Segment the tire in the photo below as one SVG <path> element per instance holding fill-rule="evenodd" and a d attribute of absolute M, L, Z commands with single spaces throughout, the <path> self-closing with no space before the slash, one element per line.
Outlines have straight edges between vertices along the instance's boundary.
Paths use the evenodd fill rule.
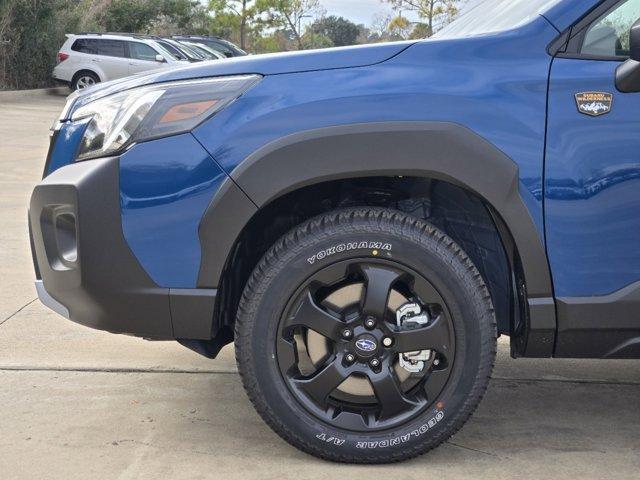
<path fill-rule="evenodd" d="M 74 91 L 90 87 L 100 82 L 99 77 L 95 73 L 88 71 L 80 71 L 74 75 L 71 83 L 70 88 Z"/>
<path fill-rule="evenodd" d="M 356 208 L 327 213 L 304 223 L 285 235 L 266 253 L 253 272 L 241 297 L 235 328 L 236 357 L 243 384 L 254 407 L 268 425 L 287 442 L 305 452 L 327 460 L 350 463 L 390 463 L 413 458 L 439 445 L 460 429 L 478 405 L 488 385 L 496 354 L 496 322 L 489 293 L 472 261 L 449 237 L 428 223 L 397 211 L 374 208 Z M 417 344 L 430 350 L 422 350 L 422 371 L 411 374 L 398 363 L 401 353 Z M 398 311 L 405 308 L 422 309 L 413 320 L 397 320 Z M 313 358 L 317 337 L 326 348 L 321 361 Z M 348 304 L 336 314 L 335 298 Z M 389 306 L 395 301 L 402 303 L 395 311 Z M 355 292 L 355 300 L 348 300 L 346 292 Z M 345 338 L 344 324 L 352 332 Z"/>

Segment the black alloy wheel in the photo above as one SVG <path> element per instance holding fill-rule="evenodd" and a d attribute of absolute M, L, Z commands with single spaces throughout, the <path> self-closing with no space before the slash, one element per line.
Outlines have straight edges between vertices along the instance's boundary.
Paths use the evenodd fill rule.
<path fill-rule="evenodd" d="M 238 309 L 235 327 L 236 358 L 243 384 L 256 410 L 273 430 L 295 447 L 326 460 L 353 463 L 388 463 L 412 458 L 438 446 L 462 427 L 478 405 L 488 385 L 496 353 L 496 321 L 489 293 L 481 276 L 465 252 L 444 233 L 423 220 L 393 210 L 364 207 L 330 212 L 301 224 L 277 241 L 258 263 L 246 285 Z"/>
<path fill-rule="evenodd" d="M 277 348 L 277 357 L 280 370 L 288 386 L 302 404 L 314 414 L 333 426 L 363 432 L 393 427 L 426 408 L 434 402 L 448 380 L 455 353 L 455 338 L 451 321 L 445 302 L 437 291 L 425 278 L 403 265 L 385 260 L 375 260 L 363 258 L 340 262 L 326 267 L 312 275 L 301 288 L 282 317 L 279 328 Z M 429 323 L 418 328 L 398 326 L 393 312 L 388 304 L 393 290 L 428 313 Z M 330 344 L 329 353 L 309 371 L 301 360 L 305 347 L 296 345 L 296 339 L 308 338 L 309 330 L 321 334 Z M 402 379 L 398 371 L 399 357 L 403 352 L 430 350 L 430 367 L 416 377 L 410 376 Z M 337 312 L 323 306 L 322 300 L 348 286 L 364 284 L 364 295 Z M 375 396 L 340 395 L 340 385 L 352 376 L 368 380 Z"/>

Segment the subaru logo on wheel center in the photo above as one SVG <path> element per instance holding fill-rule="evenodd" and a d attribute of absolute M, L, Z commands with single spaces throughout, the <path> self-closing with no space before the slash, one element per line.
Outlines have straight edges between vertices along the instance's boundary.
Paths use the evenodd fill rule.
<path fill-rule="evenodd" d="M 371 338 L 361 338 L 356 341 L 356 347 L 360 350 L 367 353 L 375 351 L 377 348 L 377 344 L 375 340 Z"/>

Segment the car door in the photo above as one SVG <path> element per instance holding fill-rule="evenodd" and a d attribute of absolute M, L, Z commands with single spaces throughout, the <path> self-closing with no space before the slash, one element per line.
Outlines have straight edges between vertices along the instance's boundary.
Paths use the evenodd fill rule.
<path fill-rule="evenodd" d="M 158 62 L 156 57 L 161 54 L 148 44 L 135 41 L 128 41 L 129 59 L 129 74 L 131 75 L 164 67 L 163 62 Z"/>
<path fill-rule="evenodd" d="M 573 28 L 565 51 L 554 58 L 550 72 L 547 145 L 545 164 L 545 201 L 546 243 L 557 301 L 558 327 L 556 354 L 560 356 L 585 355 L 588 351 L 598 356 L 626 356 L 631 350 L 640 351 L 640 92 L 623 93 L 616 88 L 616 70 L 628 59 L 630 52 L 629 34 L 631 27 L 640 17 L 640 0 L 606 1 Z"/>
<path fill-rule="evenodd" d="M 128 76 L 129 74 L 129 62 L 125 50 L 125 42 L 121 40 L 109 39 L 94 39 L 97 55 L 91 61 L 98 64 L 106 76 L 105 80 L 111 80 Z"/>

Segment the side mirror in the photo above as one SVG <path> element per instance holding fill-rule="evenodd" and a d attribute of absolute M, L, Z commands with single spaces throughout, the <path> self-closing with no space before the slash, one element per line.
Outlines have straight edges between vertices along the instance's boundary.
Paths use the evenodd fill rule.
<path fill-rule="evenodd" d="M 632 27 L 630 31 L 630 58 L 616 69 L 616 87 L 620 92 L 627 93 L 640 92 L 640 18 Z"/>
<path fill-rule="evenodd" d="M 157 54 L 155 58 L 156 61 L 161 63 L 165 63 L 166 61 L 164 57 L 162 55 L 158 54 Z"/>

